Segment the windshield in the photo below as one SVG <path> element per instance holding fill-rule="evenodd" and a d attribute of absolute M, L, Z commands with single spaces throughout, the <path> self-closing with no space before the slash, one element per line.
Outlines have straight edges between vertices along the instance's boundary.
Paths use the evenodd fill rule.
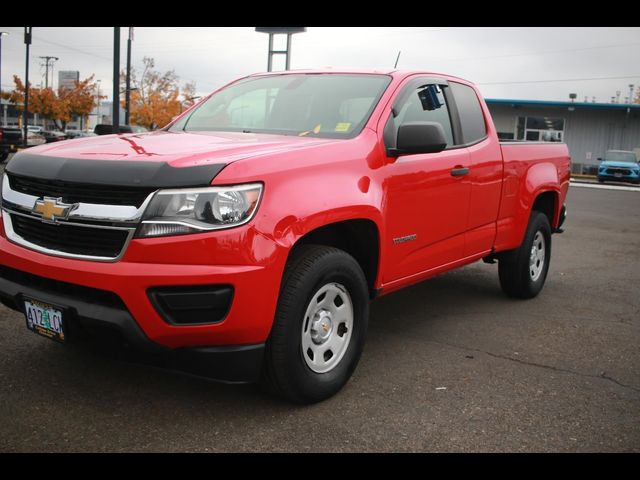
<path fill-rule="evenodd" d="M 612 151 L 607 151 L 604 161 L 617 162 L 622 162 L 637 163 L 638 161 L 634 152 Z"/>
<path fill-rule="evenodd" d="M 233 131 L 333 138 L 352 138 L 361 131 L 391 78 L 385 75 L 305 74 L 287 74 L 274 76 L 254 77 L 237 82 L 213 95 L 171 127 L 169 131 Z"/>

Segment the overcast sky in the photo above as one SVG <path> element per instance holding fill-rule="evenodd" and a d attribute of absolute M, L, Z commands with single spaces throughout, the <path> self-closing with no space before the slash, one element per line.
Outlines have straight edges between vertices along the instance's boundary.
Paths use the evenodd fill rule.
<path fill-rule="evenodd" d="M 628 94 L 630 83 L 640 87 L 640 28 L 622 27 L 546 27 L 542 28 L 522 27 L 308 27 L 306 32 L 293 37 L 291 68 L 392 68 L 400 50 L 399 68 L 423 70 L 453 74 L 478 84 L 485 97 L 548 100 L 568 100 L 569 93 L 576 93 L 579 101 L 594 97 L 600 102 L 609 102 L 619 89 L 621 103 Z M 132 66 L 140 68 L 144 56 L 154 57 L 159 71 L 174 70 L 182 81 L 196 81 L 197 95 L 203 95 L 240 76 L 266 70 L 268 35 L 254 32 L 254 27 L 214 27 L 166 28 L 136 27 L 132 53 Z M 112 80 L 113 27 L 34 27 L 30 58 L 30 79 L 33 85 L 44 84 L 44 73 L 39 56 L 56 56 L 54 86 L 58 86 L 58 70 L 79 70 L 81 79 L 94 74 L 101 82 L 101 92 L 110 96 Z M 25 79 L 25 47 L 23 41 L 23 27 L 0 27 L 11 35 L 2 37 L 1 80 L 3 90 L 13 88 L 12 76 L 16 74 Z M 127 27 L 121 27 L 121 67 L 125 68 Z M 275 70 L 284 69 L 284 58 L 276 57 Z"/>

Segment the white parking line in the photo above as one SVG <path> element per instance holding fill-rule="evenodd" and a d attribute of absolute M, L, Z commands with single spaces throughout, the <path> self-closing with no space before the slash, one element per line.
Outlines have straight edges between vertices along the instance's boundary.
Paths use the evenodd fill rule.
<path fill-rule="evenodd" d="M 640 192 L 640 187 L 630 186 L 607 185 L 599 184 L 587 183 L 571 181 L 570 183 L 571 187 L 580 187 L 598 189 L 612 190 L 621 191 L 629 191 Z"/>

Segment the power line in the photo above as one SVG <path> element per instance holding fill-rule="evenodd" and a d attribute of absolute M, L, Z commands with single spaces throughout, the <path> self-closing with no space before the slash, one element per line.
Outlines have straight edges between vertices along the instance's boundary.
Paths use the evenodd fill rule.
<path fill-rule="evenodd" d="M 604 80 L 619 79 L 640 78 L 640 74 L 636 75 L 627 76 L 607 77 L 601 77 L 581 78 L 559 79 L 542 80 L 520 81 L 494 82 L 480 82 L 476 85 L 495 85 L 518 84 L 545 83 L 563 82 L 578 81 L 591 81 Z"/>
<path fill-rule="evenodd" d="M 46 40 L 38 36 L 33 35 L 33 37 L 39 41 L 57 46 L 86 55 L 92 56 L 98 58 L 106 60 L 110 62 L 112 61 L 112 58 L 106 57 L 82 50 L 71 46 L 48 40 Z"/>
<path fill-rule="evenodd" d="M 631 43 L 619 44 L 569 49 L 559 50 L 558 49 L 516 54 L 497 55 L 478 57 L 462 57 L 450 59 L 443 58 L 438 61 L 451 61 L 449 62 L 460 61 L 479 60 L 499 58 L 509 58 L 527 56 L 532 56 L 550 54 L 568 53 L 571 52 L 586 51 L 602 49 L 614 48 L 640 45 L 640 42 L 635 42 Z"/>

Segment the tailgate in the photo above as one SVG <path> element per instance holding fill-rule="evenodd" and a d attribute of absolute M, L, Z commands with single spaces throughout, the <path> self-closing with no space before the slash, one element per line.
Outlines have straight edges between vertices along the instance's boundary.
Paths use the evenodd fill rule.
<path fill-rule="evenodd" d="M 4 127 L 0 129 L 1 144 L 18 144 L 22 142 L 22 131 L 17 128 L 10 128 Z"/>

